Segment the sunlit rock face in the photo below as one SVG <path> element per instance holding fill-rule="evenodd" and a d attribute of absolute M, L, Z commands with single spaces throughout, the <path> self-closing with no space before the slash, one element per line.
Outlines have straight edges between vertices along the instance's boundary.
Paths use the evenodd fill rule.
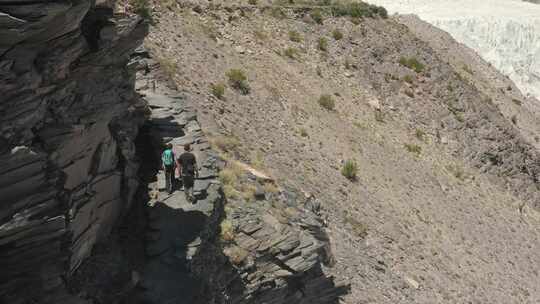
<path fill-rule="evenodd" d="M 371 3 L 384 6 L 392 13 L 409 14 L 416 14 L 422 19 L 448 32 L 458 41 L 472 48 L 486 60 L 512 79 L 524 93 L 540 98 L 540 5 L 530 2 L 515 0 L 487 0 L 483 1 L 453 0 L 370 0 Z"/>

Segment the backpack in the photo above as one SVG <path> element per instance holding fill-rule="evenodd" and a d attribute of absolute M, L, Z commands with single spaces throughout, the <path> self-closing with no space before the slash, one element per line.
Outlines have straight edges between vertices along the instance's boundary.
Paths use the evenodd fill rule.
<path fill-rule="evenodd" d="M 194 175 L 194 166 L 192 162 L 185 164 L 184 170 L 185 174 L 183 175 L 187 175 L 191 176 Z"/>
<path fill-rule="evenodd" d="M 162 161 L 164 165 L 168 166 L 173 165 L 174 161 L 174 156 L 172 150 L 168 149 L 164 151 L 162 155 Z"/>

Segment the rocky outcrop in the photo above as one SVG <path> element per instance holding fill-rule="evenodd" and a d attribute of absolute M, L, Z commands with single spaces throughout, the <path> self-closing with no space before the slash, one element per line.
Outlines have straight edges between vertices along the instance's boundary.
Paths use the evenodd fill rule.
<path fill-rule="evenodd" d="M 283 190 L 278 193 L 265 192 L 259 188 L 258 200 L 251 203 L 244 201 L 229 201 L 227 208 L 226 223 L 230 223 L 229 236 L 224 236 L 224 225 L 221 226 L 222 239 L 214 238 L 205 241 L 194 259 L 193 268 L 195 272 L 208 280 L 207 289 L 203 292 L 210 303 L 338 303 L 339 298 L 347 292 L 349 287 L 344 284 L 335 284 L 333 277 L 327 277 L 321 268 L 323 264 L 331 266 L 333 262 L 330 246 L 330 241 L 324 230 L 323 222 L 317 214 L 319 204 L 313 197 L 307 198 L 293 190 Z"/>
<path fill-rule="evenodd" d="M 0 3 L 0 147 L 0 302 L 25 303 L 39 299 L 38 303 L 59 302 L 41 295 L 62 287 L 64 278 L 74 271 L 90 253 L 95 243 L 107 237 L 119 216 L 129 207 L 138 184 L 136 175 L 138 168 L 133 141 L 144 118 L 145 104 L 134 93 L 134 62 L 130 62 L 130 55 L 147 33 L 146 25 L 137 17 L 113 16 L 111 8 L 95 7 L 92 0 L 75 0 L 65 2 L 13 1 Z"/>

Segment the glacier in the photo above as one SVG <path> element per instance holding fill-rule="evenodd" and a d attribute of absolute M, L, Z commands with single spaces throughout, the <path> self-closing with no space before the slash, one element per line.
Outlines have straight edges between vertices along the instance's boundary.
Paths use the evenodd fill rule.
<path fill-rule="evenodd" d="M 484 59 L 513 80 L 523 93 L 540 99 L 540 5 L 518 0 L 484 0 L 480 1 L 468 0 L 368 0 L 369 3 L 384 6 L 390 13 L 409 14 L 415 14 L 421 19 L 449 33 L 455 39 L 473 49 Z"/>

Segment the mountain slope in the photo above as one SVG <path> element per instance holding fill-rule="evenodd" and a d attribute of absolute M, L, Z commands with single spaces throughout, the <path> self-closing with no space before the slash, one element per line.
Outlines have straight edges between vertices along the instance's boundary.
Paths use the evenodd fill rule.
<path fill-rule="evenodd" d="M 337 264 L 325 271 L 353 285 L 343 303 L 534 303 L 540 299 L 540 290 L 536 284 L 540 262 L 538 255 L 539 217 L 533 206 L 538 204 L 539 155 L 532 133 L 538 128 L 528 107 L 519 108 L 524 119 L 514 122 L 510 110 L 499 110 L 499 99 L 490 95 L 494 90 L 479 90 L 462 66 L 460 70 L 397 20 L 364 19 L 359 22 L 346 18 L 326 18 L 321 25 L 312 21 L 309 9 L 261 9 L 251 6 L 228 8 L 171 5 L 157 8 L 156 21 L 146 45 L 170 73 L 176 86 L 197 101 L 203 128 L 219 142 L 227 142 L 231 156 L 261 168 L 277 179 L 314 194 L 328 204 L 324 207 Z M 226 74 L 231 69 L 242 69 L 247 76 L 251 92 L 245 96 L 230 84 Z M 342 161 L 353 158 L 359 165 L 358 179 L 352 182 L 341 175 Z M 420 61 L 425 69 L 417 72 L 400 64 L 401 58 Z M 335 100 L 335 110 L 325 110 L 317 101 L 326 93 Z M 222 83 L 226 87 L 223 99 L 212 96 L 210 86 Z M 300 42 L 291 41 L 291 31 L 298 32 Z M 327 40 L 327 51 L 321 50 L 321 37 Z M 334 39 L 336 28 L 343 34 L 343 39 Z"/>

